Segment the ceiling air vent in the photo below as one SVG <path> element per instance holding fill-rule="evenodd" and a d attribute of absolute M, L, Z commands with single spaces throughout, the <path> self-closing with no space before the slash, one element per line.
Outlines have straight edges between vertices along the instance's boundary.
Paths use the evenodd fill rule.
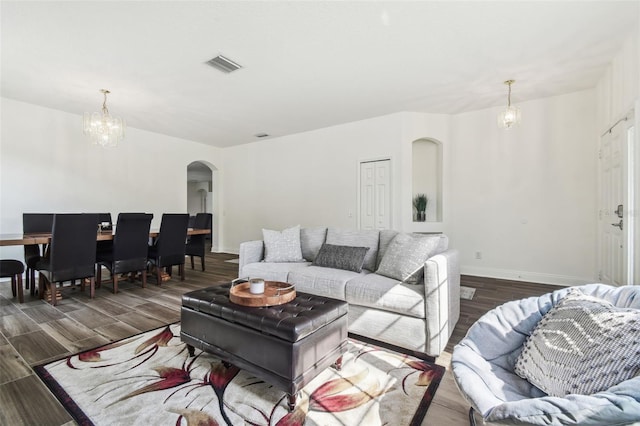
<path fill-rule="evenodd" d="M 220 70 L 226 73 L 230 73 L 239 69 L 242 68 L 240 65 L 221 55 L 218 55 L 205 63 Z"/>

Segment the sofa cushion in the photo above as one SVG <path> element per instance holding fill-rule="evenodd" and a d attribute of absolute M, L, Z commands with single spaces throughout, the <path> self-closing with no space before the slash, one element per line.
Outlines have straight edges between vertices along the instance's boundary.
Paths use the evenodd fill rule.
<path fill-rule="evenodd" d="M 300 225 L 283 230 L 282 232 L 278 231 L 263 229 L 263 236 L 265 251 L 265 262 L 299 262 L 303 261 L 300 240 Z"/>
<path fill-rule="evenodd" d="M 327 232 L 326 243 L 336 245 L 362 247 L 370 247 L 365 257 L 363 268 L 373 272 L 376 268 L 376 263 L 379 241 L 379 230 L 346 230 L 334 228 L 329 228 Z"/>
<path fill-rule="evenodd" d="M 319 251 L 326 239 L 327 229 L 326 227 L 318 227 L 314 228 L 300 228 L 300 239 L 302 255 L 304 259 L 310 262 L 313 262 Z"/>
<path fill-rule="evenodd" d="M 563 397 L 569 394 L 589 395 L 606 390 L 611 387 L 640 374 L 640 310 L 617 307 L 607 301 L 586 295 L 573 288 L 559 303 L 546 313 L 526 341 L 515 365 L 515 372 L 551 396 Z"/>
<path fill-rule="evenodd" d="M 320 250 L 313 263 L 314 266 L 333 268 L 357 272 L 361 272 L 363 264 L 366 254 L 369 249 L 368 247 L 339 246 L 330 244 L 324 244 Z"/>
<path fill-rule="evenodd" d="M 256 262 L 248 264 L 243 267 L 239 277 L 246 278 L 263 278 L 264 280 L 273 281 L 288 282 L 289 273 L 292 271 L 302 270 L 310 266 L 311 262 L 279 263 Z"/>
<path fill-rule="evenodd" d="M 361 273 L 336 269 L 320 267 L 312 265 L 304 269 L 294 270 L 289 273 L 288 282 L 295 285 L 297 291 L 333 298 L 341 300 L 345 300 L 345 288 L 347 281 L 369 273 L 363 270 Z"/>
<path fill-rule="evenodd" d="M 349 280 L 346 285 L 345 292 L 346 301 L 350 304 L 369 307 L 387 311 L 394 312 L 419 318 L 425 318 L 424 286 L 420 286 L 404 284 L 397 280 L 376 274 L 372 273 Z"/>
<path fill-rule="evenodd" d="M 388 247 L 391 242 L 395 237 L 395 236 L 399 234 L 399 231 L 391 230 L 387 229 L 380 231 L 379 240 L 379 245 L 376 264 L 376 270 L 377 270 Z"/>
<path fill-rule="evenodd" d="M 394 237 L 387 249 L 376 273 L 382 275 L 408 283 L 415 284 L 421 281 L 424 275 L 424 264 L 426 260 L 434 254 L 440 242 L 440 236 L 400 233 Z"/>

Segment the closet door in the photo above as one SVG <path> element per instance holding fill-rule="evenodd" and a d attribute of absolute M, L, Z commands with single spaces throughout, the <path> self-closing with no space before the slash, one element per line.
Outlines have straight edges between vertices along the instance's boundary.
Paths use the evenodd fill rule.
<path fill-rule="evenodd" d="M 390 216 L 391 208 L 390 160 L 380 160 L 382 161 L 360 162 L 360 229 L 389 229 L 391 226 L 391 220 Z"/>

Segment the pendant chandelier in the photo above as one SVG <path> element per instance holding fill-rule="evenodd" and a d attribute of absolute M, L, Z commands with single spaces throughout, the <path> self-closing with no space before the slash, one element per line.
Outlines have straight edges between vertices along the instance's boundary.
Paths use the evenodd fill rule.
<path fill-rule="evenodd" d="M 111 91 L 104 89 L 99 90 L 104 96 L 102 112 L 84 113 L 84 134 L 89 136 L 90 141 L 95 144 L 105 147 L 115 147 L 124 138 L 124 134 L 126 123 L 119 117 L 112 117 L 109 112 L 106 105 L 107 99 L 107 95 Z"/>
<path fill-rule="evenodd" d="M 498 116 L 498 126 L 502 128 L 509 128 L 516 125 L 520 124 L 521 120 L 521 113 L 519 108 L 511 105 L 511 86 L 516 80 L 508 80 L 503 83 L 508 85 L 508 102 L 507 106 Z"/>

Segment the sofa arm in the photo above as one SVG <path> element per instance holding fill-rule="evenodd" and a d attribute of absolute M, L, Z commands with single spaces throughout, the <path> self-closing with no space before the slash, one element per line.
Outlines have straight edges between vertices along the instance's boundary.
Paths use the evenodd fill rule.
<path fill-rule="evenodd" d="M 439 354 L 444 350 L 460 316 L 460 279 L 458 250 L 450 249 L 431 257 L 425 263 L 424 269 L 425 303 L 427 346 L 426 354 Z"/>
<path fill-rule="evenodd" d="M 262 240 L 252 241 L 244 242 L 240 244 L 239 257 L 239 267 L 238 271 L 239 277 L 242 277 L 242 271 L 245 265 L 262 261 L 264 257 L 264 245 Z"/>

